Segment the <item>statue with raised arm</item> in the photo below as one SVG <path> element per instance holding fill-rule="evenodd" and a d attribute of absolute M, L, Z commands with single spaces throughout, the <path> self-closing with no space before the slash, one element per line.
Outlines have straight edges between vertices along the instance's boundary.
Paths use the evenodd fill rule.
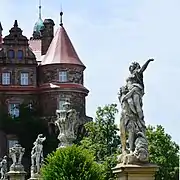
<path fill-rule="evenodd" d="M 3 180 L 7 179 L 7 174 L 6 176 L 7 172 L 7 156 L 4 156 L 1 162 L 0 161 L 0 166 L 1 172 L 0 170 L 1 174 L 1 180 Z"/>
<path fill-rule="evenodd" d="M 146 69 L 148 65 L 151 61 L 155 61 L 153 59 L 149 59 L 142 67 L 137 62 L 133 62 L 129 67 L 130 75 L 127 79 L 126 81 L 126 85 L 121 88 L 120 87 L 119 97 L 118 97 L 121 104 L 121 109 L 120 128 L 121 134 L 120 134 L 122 146 L 122 154 L 120 160 L 123 164 L 131 163 L 135 161 L 139 161 L 144 162 L 148 160 L 147 140 L 145 134 L 146 128 L 144 118 L 142 98 L 144 94 L 144 90 L 143 73 Z M 126 142 L 126 138 L 128 134 L 128 142 L 129 150 L 127 150 Z"/>
<path fill-rule="evenodd" d="M 55 121 L 55 125 L 58 127 L 59 131 L 58 139 L 60 142 L 59 147 L 65 147 L 72 144 L 75 139 L 76 139 L 75 128 L 76 125 L 78 121 L 78 114 L 76 110 L 71 108 L 69 102 L 65 102 L 63 105 L 64 110 L 56 110 L 57 120 Z"/>
<path fill-rule="evenodd" d="M 33 144 L 34 145 L 31 152 L 31 177 L 32 179 L 35 175 L 40 173 L 40 169 L 43 162 L 44 157 L 43 156 L 43 143 L 46 139 L 47 138 L 42 136 L 44 135 L 40 134 L 39 134 L 36 140 Z"/>
<path fill-rule="evenodd" d="M 21 162 L 22 162 L 22 158 L 25 152 L 25 148 L 22 148 L 20 144 L 16 144 L 11 148 L 9 150 L 9 155 L 12 159 L 13 163 L 10 167 L 10 169 L 11 171 L 24 170 L 24 168 Z"/>

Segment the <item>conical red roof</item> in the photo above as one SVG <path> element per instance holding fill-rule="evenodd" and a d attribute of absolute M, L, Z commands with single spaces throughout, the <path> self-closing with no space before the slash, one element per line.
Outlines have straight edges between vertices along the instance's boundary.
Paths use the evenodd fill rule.
<path fill-rule="evenodd" d="M 65 63 L 66 64 L 75 64 L 80 65 L 85 67 L 84 65 L 79 58 L 71 42 L 70 38 L 69 38 L 67 33 L 63 26 L 60 26 L 57 31 L 50 45 L 46 54 L 42 60 L 41 65 Z"/>

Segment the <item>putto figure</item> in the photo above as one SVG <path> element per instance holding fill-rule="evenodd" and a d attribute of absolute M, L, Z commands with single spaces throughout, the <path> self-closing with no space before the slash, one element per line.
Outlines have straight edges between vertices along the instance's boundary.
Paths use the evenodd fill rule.
<path fill-rule="evenodd" d="M 142 98 L 143 98 L 144 92 L 143 72 L 144 72 L 151 61 L 154 61 L 154 59 L 150 59 L 141 67 L 138 62 L 133 62 L 130 66 L 129 68 L 130 74 L 128 78 L 126 80 L 126 85 L 120 88 L 120 90 L 118 96 L 121 106 L 122 111 L 121 112 L 120 125 L 120 129 L 121 135 L 120 133 L 122 148 L 122 153 L 119 158 L 120 162 L 125 164 L 137 162 L 137 161 L 142 162 L 147 162 L 148 160 L 148 145 L 147 140 L 145 135 L 146 129 L 144 118 Z M 127 142 L 126 138 L 128 134 L 128 143 L 129 149 L 127 149 L 126 142 Z"/>
<path fill-rule="evenodd" d="M 64 110 L 56 110 L 57 120 L 55 121 L 55 125 L 58 127 L 59 131 L 58 139 L 60 142 L 59 147 L 65 147 L 72 144 L 75 139 L 76 139 L 76 135 L 75 130 L 78 124 L 78 114 L 76 110 L 75 109 L 71 109 L 70 104 L 69 102 L 65 102 L 63 105 Z"/>
<path fill-rule="evenodd" d="M 7 174 L 6 176 L 7 172 L 7 156 L 4 156 L 1 162 L 0 161 L 0 166 L 1 172 L 0 170 L 1 174 L 1 180 L 3 180 L 7 179 Z"/>
<path fill-rule="evenodd" d="M 37 173 L 37 176 L 40 172 L 40 169 L 44 158 L 43 155 L 43 143 L 46 139 L 47 138 L 42 136 L 44 135 L 40 134 L 39 134 L 36 140 L 33 144 L 34 145 L 31 152 L 31 164 L 32 162 L 31 169 L 31 178 L 35 178 L 34 177 Z"/>

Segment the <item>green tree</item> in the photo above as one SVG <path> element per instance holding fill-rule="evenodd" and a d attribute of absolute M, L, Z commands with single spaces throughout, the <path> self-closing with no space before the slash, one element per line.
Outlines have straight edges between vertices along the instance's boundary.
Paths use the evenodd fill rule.
<path fill-rule="evenodd" d="M 104 164 L 105 172 L 106 179 L 113 177 L 111 169 L 113 167 L 116 165 L 116 158 L 117 148 L 120 143 L 120 138 L 118 134 L 117 135 L 118 130 L 117 126 L 115 123 L 115 117 L 118 111 L 117 109 L 117 105 L 116 104 L 112 104 L 102 107 L 98 107 L 96 114 L 95 122 L 90 122 L 85 125 L 86 130 L 87 132 L 87 136 L 82 139 L 81 143 L 82 147 L 88 149 L 94 154 L 96 162 Z"/>
<path fill-rule="evenodd" d="M 102 170 L 101 165 L 95 162 L 94 159 L 93 155 L 87 150 L 79 146 L 79 147 L 75 145 L 72 146 L 58 149 L 57 151 L 50 154 L 48 156 L 45 161 L 45 163 L 41 169 L 42 178 L 45 180 L 103 180 Z"/>
<path fill-rule="evenodd" d="M 156 174 L 156 180 L 178 180 L 179 178 L 179 147 L 176 143 L 172 141 L 171 136 L 167 134 L 162 126 L 158 125 L 157 127 L 148 126 L 147 131 L 147 137 L 149 144 L 150 162 L 155 163 L 158 165 L 159 165 L 159 170 Z"/>

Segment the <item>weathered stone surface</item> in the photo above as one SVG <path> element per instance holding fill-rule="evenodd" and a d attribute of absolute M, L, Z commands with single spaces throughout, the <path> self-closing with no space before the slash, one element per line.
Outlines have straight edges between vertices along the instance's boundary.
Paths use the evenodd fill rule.
<path fill-rule="evenodd" d="M 75 65 L 63 64 L 50 64 L 52 65 L 39 66 L 39 74 L 41 78 L 39 82 L 41 84 L 39 85 L 46 83 L 54 82 L 58 82 L 59 80 L 59 71 L 67 71 L 68 77 L 68 81 L 65 83 L 72 83 L 70 82 L 76 83 L 83 84 L 83 73 L 84 67 L 79 66 Z"/>
<path fill-rule="evenodd" d="M 126 85 L 121 87 L 119 93 L 119 97 L 118 97 L 121 104 L 121 108 L 120 129 L 121 135 L 120 133 L 122 148 L 122 154 L 119 158 L 119 163 L 127 164 L 131 164 L 140 162 L 145 163 L 143 162 L 148 162 L 149 153 L 148 152 L 148 144 L 145 133 L 146 129 L 144 118 L 142 98 L 143 98 L 144 92 L 143 72 L 144 72 L 151 61 L 155 61 L 153 59 L 149 59 L 142 67 L 137 62 L 133 62 L 130 66 L 129 68 L 130 74 L 128 78 L 126 80 Z M 128 150 L 126 145 L 127 141 L 126 139 L 127 135 L 128 133 L 128 140 L 129 150 Z"/>
<path fill-rule="evenodd" d="M 155 178 L 155 174 L 158 169 L 158 166 L 153 164 L 129 165 L 118 164 L 115 168 L 112 169 L 114 174 L 116 175 L 116 180 L 154 180 Z"/>
<path fill-rule="evenodd" d="M 21 145 L 20 144 L 16 144 L 11 148 L 9 150 L 9 154 L 12 159 L 13 164 L 10 167 L 10 171 L 6 174 L 9 176 L 10 180 L 25 180 L 26 171 L 25 173 L 24 168 L 24 167 L 21 162 L 25 151 L 25 148 L 21 147 Z"/>
<path fill-rule="evenodd" d="M 60 108 L 58 106 L 59 101 L 62 99 L 62 100 L 69 99 L 69 102 L 71 102 L 72 107 L 76 109 L 78 113 L 79 112 L 80 112 L 80 116 L 85 115 L 85 94 L 81 93 L 71 92 L 65 92 L 61 91 L 59 92 L 55 91 L 57 92 L 48 92 L 41 94 L 40 95 L 40 105 L 42 113 L 46 116 L 55 115 L 56 109 Z"/>

